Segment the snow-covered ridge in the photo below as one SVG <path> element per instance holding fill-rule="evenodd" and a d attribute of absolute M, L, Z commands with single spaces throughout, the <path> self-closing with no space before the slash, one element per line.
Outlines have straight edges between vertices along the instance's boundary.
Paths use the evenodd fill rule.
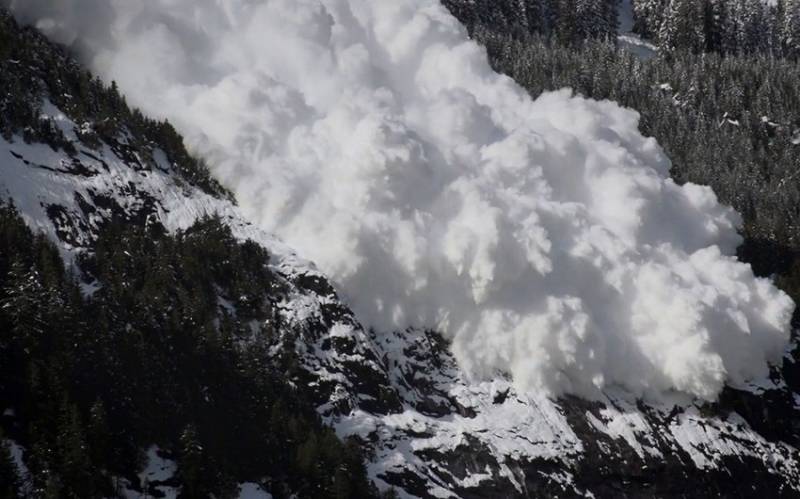
<path fill-rule="evenodd" d="M 68 141 L 77 146 L 77 155 L 71 156 L 44 143 L 27 143 L 20 137 L 14 137 L 10 142 L 0 137 L 0 191 L 5 199 L 12 200 L 29 226 L 48 235 L 58 243 L 66 260 L 71 262 L 77 254 L 90 249 L 102 224 L 114 215 L 122 214 L 129 219 L 141 218 L 147 223 L 161 223 L 170 233 L 185 230 L 204 217 L 220 217 L 228 223 L 237 237 L 256 241 L 270 249 L 275 267 L 315 272 L 313 265 L 297 257 L 295 253 L 276 238 L 246 222 L 239 209 L 229 201 L 215 197 L 179 180 L 175 172 L 175 166 L 169 163 L 163 151 L 154 149 L 156 168 L 146 168 L 142 157 L 132 165 L 131 160 L 121 158 L 105 143 L 100 150 L 95 150 L 82 143 L 76 132 L 91 127 L 93 123 L 75 123 L 49 101 L 43 101 L 40 119 L 53 122 Z M 128 141 L 124 134 L 117 139 L 124 146 Z"/>

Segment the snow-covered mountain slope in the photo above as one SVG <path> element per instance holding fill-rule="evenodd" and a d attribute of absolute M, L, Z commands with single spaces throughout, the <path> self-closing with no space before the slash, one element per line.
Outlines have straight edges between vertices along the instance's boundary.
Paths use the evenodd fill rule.
<path fill-rule="evenodd" d="M 70 99 L 52 93 L 46 82 L 33 105 L 44 128 L 58 137 L 55 148 L 42 139 L 42 133 L 16 134 L 0 139 L 0 189 L 4 197 L 12 199 L 29 225 L 56 240 L 68 260 L 89 251 L 107 221 L 116 216 L 134 224 L 160 223 L 171 232 L 189 226 L 204 216 L 218 214 L 239 238 L 255 240 L 272 254 L 272 268 L 284 279 L 285 289 L 275 293 L 282 326 L 271 354 L 277 363 L 285 355 L 297 358 L 301 367 L 291 381 L 312 392 L 320 414 L 342 436 L 358 435 L 368 453 L 370 477 L 383 488 L 394 487 L 402 497 L 652 497 L 675 496 L 792 497 L 800 495 L 798 460 L 800 395 L 796 395 L 800 371 L 788 352 L 782 369 L 758 384 L 725 389 L 717 404 L 685 398 L 649 404 L 620 393 L 606 393 L 594 402 L 572 397 L 550 398 L 536 392 L 521 392 L 502 372 L 476 381 L 461 371 L 445 340 L 435 332 L 411 329 L 386 335 L 365 329 L 324 275 L 277 239 L 252 226 L 223 194 L 205 189 L 178 173 L 178 165 L 161 149 L 148 147 L 146 139 L 129 129 L 112 136 L 90 133 L 102 127 L 99 119 L 78 120 L 56 105 Z M 2 59 L 1 72 L 30 72 L 35 80 L 40 68 L 19 66 L 18 60 Z M 55 58 L 60 52 L 29 31 L 26 35 Z"/>
<path fill-rule="evenodd" d="M 353 0 L 317 0 L 305 3 L 275 1 L 231 7 L 181 0 L 130 3 L 107 10 L 114 28 L 101 41 L 82 35 L 82 23 L 33 10 L 50 34 L 71 33 L 76 47 L 108 83 L 114 79 L 132 102 L 152 115 L 169 118 L 237 197 L 248 217 L 319 264 L 365 325 L 385 334 L 408 328 L 434 329 L 449 339 L 460 366 L 477 378 L 499 370 L 510 373 L 519 388 L 591 397 L 610 386 L 622 387 L 638 396 L 656 397 L 675 391 L 714 401 L 726 381 L 740 382 L 767 375 L 769 363 L 779 362 L 790 336 L 791 298 L 735 258 L 740 218 L 707 187 L 669 179 L 669 161 L 654 139 L 640 134 L 637 114 L 608 101 L 586 100 L 563 90 L 534 98 L 508 78 L 493 71 L 484 52 L 437 0 L 400 0 L 391 5 Z M 92 4 L 78 0 L 72 8 Z"/>

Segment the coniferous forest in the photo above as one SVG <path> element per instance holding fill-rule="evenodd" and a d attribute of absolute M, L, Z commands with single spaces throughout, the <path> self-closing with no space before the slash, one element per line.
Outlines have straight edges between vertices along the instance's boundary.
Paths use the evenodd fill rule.
<path fill-rule="evenodd" d="M 229 228 L 216 219 L 203 220 L 179 234 L 168 234 L 161 225 L 114 211 L 91 246 L 69 269 L 55 244 L 44 235 L 32 233 L 12 203 L 0 203 L 0 406 L 14 409 L 0 416 L 0 497 L 84 498 L 117 497 L 125 484 L 147 497 L 159 497 L 159 485 L 181 486 L 182 497 L 237 497 L 239 482 L 272 476 L 271 490 L 275 497 L 370 497 L 379 495 L 366 478 L 362 451 L 354 441 L 343 442 L 323 423 L 305 392 L 290 383 L 286 375 L 296 369 L 290 356 L 277 361 L 266 351 L 278 340 L 274 331 L 286 327 L 276 321 L 275 306 L 282 296 L 281 281 L 267 267 L 269 255 L 259 244 L 234 240 Z M 41 97 L 48 94 L 76 120 L 91 120 L 100 124 L 80 137 L 83 147 L 98 147 L 124 131 L 131 138 L 125 146 L 112 142 L 122 155 L 133 159 L 149 157 L 154 143 L 174 160 L 179 177 L 217 197 L 231 197 L 185 149 L 181 138 L 168 123 L 151 120 L 128 106 L 113 84 L 108 88 L 29 28 L 21 29 L 10 16 L 0 12 L 0 133 L 74 154 L 75 150 L 52 121 L 40 118 Z M 179 472 L 166 483 L 143 483 L 136 474 L 147 465 L 144 450 L 156 444 L 165 459 L 176 461 Z M 28 449 L 24 459 L 30 476 L 21 483 L 7 438 Z M 222 307 L 219 296 L 230 297 Z"/>
<path fill-rule="evenodd" d="M 268 474 L 275 479 L 273 491 L 310 497 L 368 497 L 376 494 L 365 479 L 361 450 L 354 442 L 342 442 L 320 420 L 304 393 L 289 386 L 282 374 L 292 367 L 273 363 L 267 353 L 270 331 L 252 331 L 248 321 L 272 317 L 272 311 L 263 291 L 278 285 L 264 265 L 268 256 L 255 243 L 237 243 L 218 220 L 206 220 L 173 237 L 156 228 L 138 229 L 124 223 L 109 226 L 81 267 L 104 285 L 87 299 L 51 242 L 30 232 L 11 205 L 0 207 L 0 331 L 0 400 L 16 412 L 2 431 L 31 451 L 26 461 L 34 480 L 29 491 L 34 497 L 108 497 L 120 492 L 115 477 L 128 477 L 146 494 L 149 486 L 128 473 L 145 465 L 141 449 L 157 441 L 179 465 L 178 481 L 185 497 L 235 497 L 237 483 Z M 218 293 L 235 297 L 237 316 L 226 315 L 218 322 Z M 0 454 L 0 476 L 15 476 L 7 447 Z M 20 484 L 3 481 L 0 497 L 17 497 Z"/>
<path fill-rule="evenodd" d="M 509 0 L 464 2 L 457 0 L 442 1 L 470 30 L 483 29 L 514 38 L 526 38 L 533 34 L 556 40 L 565 45 L 581 44 L 586 39 L 615 40 L 622 15 L 632 15 L 633 32 L 656 44 L 662 52 L 689 51 L 696 53 L 711 52 L 727 55 L 764 54 L 779 58 L 797 59 L 800 55 L 800 4 L 795 0 L 777 0 L 770 2 L 758 0 Z"/>
<path fill-rule="evenodd" d="M 267 352 L 276 340 L 275 307 L 282 296 L 281 279 L 268 268 L 269 254 L 257 244 L 238 241 L 220 220 L 209 218 L 173 235 L 160 226 L 114 219 L 76 264 L 83 276 L 79 280 L 52 242 L 29 229 L 12 203 L 0 204 L 0 407 L 15 407 L 15 413 L 0 415 L 0 435 L 25 446 L 32 484 L 20 484 L 10 446 L 0 444 L 0 497 L 97 498 L 118 495 L 121 477 L 145 494 L 151 491 L 134 473 L 145 466 L 144 448 L 156 443 L 179 468 L 172 484 L 181 487 L 182 497 L 236 497 L 237 484 L 269 476 L 274 497 L 380 497 L 367 478 L 364 452 L 357 441 L 339 439 L 317 413 L 312 401 L 288 381 L 293 359 L 276 364 Z M 616 44 L 620 3 L 615 0 L 442 0 L 486 49 L 494 69 L 512 77 L 534 96 L 566 86 L 587 97 L 612 100 L 640 112 L 642 133 L 656 138 L 671 160 L 675 181 L 708 185 L 744 217 L 740 255 L 759 275 L 775 276 L 779 286 L 800 302 L 800 66 L 800 0 L 779 0 L 771 5 L 758 0 L 633 0 L 634 32 L 656 44 L 659 53 L 645 61 Z M 138 152 L 155 142 L 173 158 L 183 179 L 217 196 L 232 197 L 185 148 L 170 123 L 149 120 L 129 107 L 115 86 L 107 87 L 76 64 L 62 65 L 42 40 L 0 12 L 0 80 L 0 134 L 49 144 L 54 149 L 69 149 L 59 131 L 39 119 L 35 102 L 42 92 L 71 98 L 56 103 L 73 117 L 105 123 L 81 140 L 99 142 L 125 129 L 142 142 L 130 145 Z M 220 306 L 219 296 L 229 297 L 235 314 Z M 30 72 L 12 73 L 10 63 L 33 68 Z M 88 294 L 84 286 L 88 280 L 99 285 Z M 251 323 L 268 324 L 254 333 Z"/>
<path fill-rule="evenodd" d="M 568 87 L 589 98 L 613 100 L 640 113 L 642 133 L 656 138 L 672 161 L 671 175 L 679 182 L 692 182 L 711 186 L 722 202 L 729 204 L 743 215 L 745 243 L 739 253 L 762 275 L 777 275 L 785 290 L 800 299 L 800 227 L 796 222 L 800 213 L 800 97 L 800 67 L 795 46 L 800 40 L 800 2 L 782 0 L 769 7 L 759 0 L 723 1 L 634 1 L 634 30 L 656 42 L 659 48 L 658 56 L 644 60 L 618 46 L 611 36 L 590 37 L 570 29 L 574 36 L 560 36 L 553 29 L 521 23 L 521 12 L 572 12 L 565 7 L 571 2 L 500 2 L 505 8 L 476 7 L 462 14 L 474 37 L 486 46 L 494 68 L 512 77 L 535 97 L 543 92 Z M 558 18 L 554 26 L 580 25 L 580 18 Z M 755 37 L 763 45 L 748 45 L 747 36 Z M 725 8 L 725 18 L 714 13 Z M 616 15 L 610 25 L 616 26 Z"/>

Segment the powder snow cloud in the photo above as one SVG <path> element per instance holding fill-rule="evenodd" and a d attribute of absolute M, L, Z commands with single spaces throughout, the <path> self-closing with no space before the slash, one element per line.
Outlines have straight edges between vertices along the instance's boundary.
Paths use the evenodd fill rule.
<path fill-rule="evenodd" d="M 492 72 L 485 54 L 436 0 L 83 0 L 61 1 L 10 1 L 18 18 L 36 24 L 56 40 L 73 45 L 103 79 L 116 80 L 130 101 L 152 115 L 170 119 L 236 196 L 246 213 L 264 228 L 280 236 L 329 275 L 364 323 L 386 334 L 405 327 L 430 327 L 444 332 L 464 369 L 478 377 L 508 371 L 521 388 L 587 395 L 617 385 L 639 395 L 656 397 L 672 390 L 714 400 L 724 384 L 766 375 L 769 361 L 779 361 L 788 341 L 792 300 L 734 257 L 740 216 L 719 202 L 709 187 L 678 185 L 668 178 L 669 162 L 655 141 L 639 134 L 637 114 L 612 103 L 581 99 L 564 90 L 533 99 L 508 78 Z"/>

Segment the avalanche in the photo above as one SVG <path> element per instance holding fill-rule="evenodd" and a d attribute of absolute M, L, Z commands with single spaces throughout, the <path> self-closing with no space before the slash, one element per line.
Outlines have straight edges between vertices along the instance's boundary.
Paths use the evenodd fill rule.
<path fill-rule="evenodd" d="M 641 396 L 659 397 L 672 390 L 714 400 L 724 384 L 766 375 L 769 362 L 779 360 L 788 341 L 791 299 L 734 257 L 739 215 L 719 204 L 711 189 L 691 184 L 679 186 L 668 178 L 669 162 L 655 141 L 639 134 L 637 114 L 609 102 L 586 101 L 565 90 L 532 99 L 509 79 L 491 71 L 484 52 L 435 0 L 75 0 L 62 2 L 5 0 L 19 17 L 79 51 L 96 72 L 119 85 L 130 101 L 150 114 L 170 119 L 237 197 L 248 216 L 316 262 L 330 276 L 365 324 L 385 333 L 406 328 L 436 328 L 448 336 L 461 366 L 475 377 L 508 371 L 520 388 L 591 396 L 614 385 Z"/>

